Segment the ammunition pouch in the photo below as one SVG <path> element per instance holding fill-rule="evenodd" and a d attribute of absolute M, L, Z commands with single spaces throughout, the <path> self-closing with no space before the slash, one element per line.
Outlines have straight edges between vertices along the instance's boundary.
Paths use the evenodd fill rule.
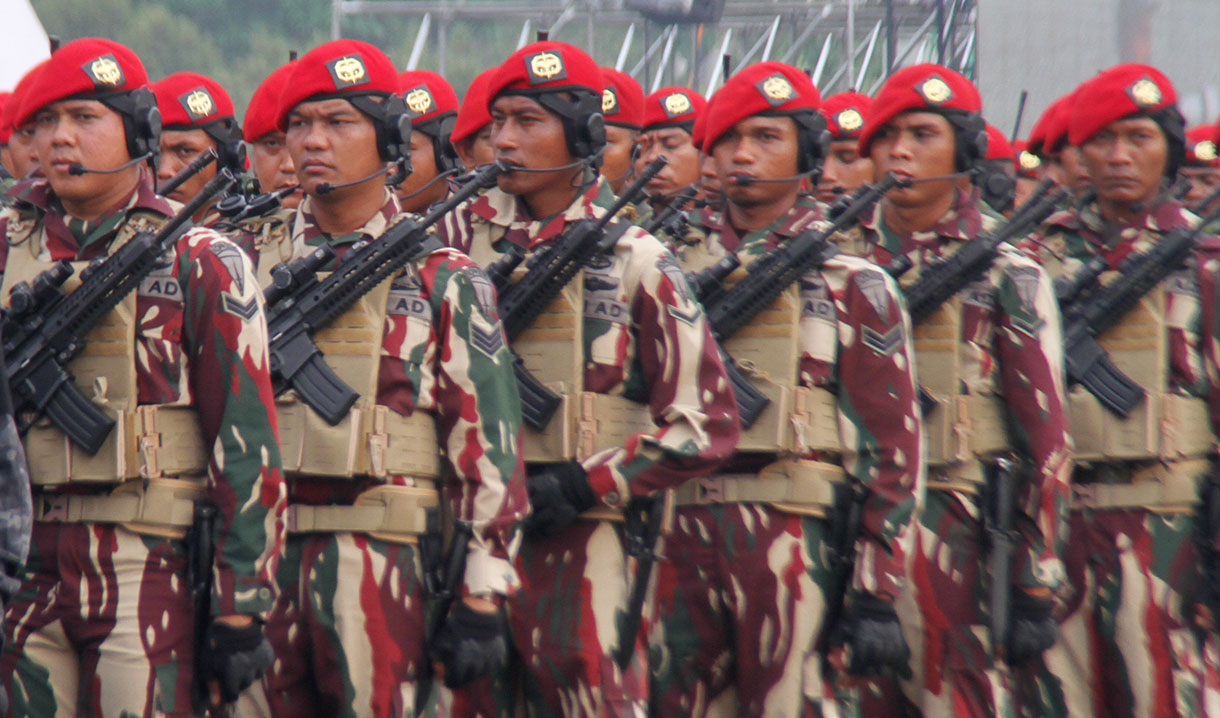
<path fill-rule="evenodd" d="M 288 507 L 288 533 L 323 533 L 346 532 L 366 533 L 375 538 L 396 543 L 417 543 L 420 536 L 426 534 L 429 528 L 427 517 L 430 509 L 436 509 L 440 502 L 439 492 L 434 488 L 384 485 L 375 487 L 358 495 L 352 505 L 292 505 Z"/>
<path fill-rule="evenodd" d="M 729 474 L 689 480 L 674 490 L 675 506 L 687 506 L 735 503 L 759 503 L 768 504 L 783 512 L 822 518 L 828 517 L 835 504 L 836 487 L 847 481 L 845 470 L 836 465 L 817 461 L 790 459 L 776 462 L 765 467 L 757 474 Z"/>
<path fill-rule="evenodd" d="M 1092 394 L 1078 388 L 1070 393 L 1069 400 L 1072 434 L 1075 443 L 1074 458 L 1079 461 L 1141 460 L 1145 459 L 1174 460 L 1195 458 L 1207 455 L 1215 443 L 1206 402 L 1201 399 L 1153 391 L 1148 392 L 1144 402 L 1137 406 L 1128 417 L 1122 418 L 1105 409 Z"/>
<path fill-rule="evenodd" d="M 991 458 L 1006 452 L 1010 448 L 1007 436 L 1005 409 L 999 397 L 994 395 L 968 394 L 943 397 L 933 395 L 939 403 L 924 418 L 924 431 L 927 447 L 927 461 L 930 466 L 950 465 L 962 462 L 977 464 L 977 459 Z"/>
<path fill-rule="evenodd" d="M 363 400 L 336 426 L 331 426 L 308 406 L 293 399 L 277 401 L 281 452 L 285 471 L 291 474 L 341 479 L 369 476 L 383 478 L 393 475 L 406 475 L 429 479 L 439 478 L 441 469 L 440 452 L 434 415 L 419 410 L 408 416 L 403 416 L 382 405 L 365 406 Z"/>
<path fill-rule="evenodd" d="M 34 497 L 35 520 L 48 522 L 120 524 L 136 533 L 179 539 L 184 539 L 193 522 L 195 502 L 203 498 L 205 492 L 202 480 L 197 481 L 178 479 L 154 478 L 127 481 L 116 488 L 111 494 L 102 496 L 63 494 L 45 492 Z"/>
<path fill-rule="evenodd" d="M 1141 509 L 1159 513 L 1192 513 L 1199 501 L 1198 479 L 1210 469 L 1210 462 L 1204 458 L 1177 462 L 1159 463 L 1133 470 L 1129 483 L 1074 483 L 1072 509 Z"/>

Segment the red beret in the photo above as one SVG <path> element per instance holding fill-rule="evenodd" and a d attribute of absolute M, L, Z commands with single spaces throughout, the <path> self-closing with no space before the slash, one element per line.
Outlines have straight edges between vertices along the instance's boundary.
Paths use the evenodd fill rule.
<path fill-rule="evenodd" d="M 9 92 L 0 92 L 0 145 L 7 144 L 12 134 L 12 128 L 3 121 L 5 114 L 5 110 L 8 106 L 13 93 Z"/>
<path fill-rule="evenodd" d="M 413 126 L 417 126 L 448 115 L 456 115 L 459 105 L 456 93 L 448 81 L 438 73 L 425 70 L 416 70 L 399 73 L 399 91 L 408 109 L 411 113 Z"/>
<path fill-rule="evenodd" d="M 1010 160 L 1014 159 L 1014 150 L 1010 142 L 999 129 L 987 122 L 986 127 L 986 132 L 988 140 L 985 160 L 995 160 L 999 159 Z"/>
<path fill-rule="evenodd" d="M 1081 145 L 1099 131 L 1111 123 L 1134 114 L 1155 112 L 1174 105 L 1177 99 L 1176 91 L 1167 77 L 1155 68 L 1144 64 L 1124 63 L 1110 68 L 1084 82 L 1075 92 L 1068 122 L 1068 141 L 1073 145 Z"/>
<path fill-rule="evenodd" d="M 1220 167 L 1220 157 L 1218 157 L 1215 139 L 1217 127 L 1213 125 L 1203 125 L 1190 128 L 1186 132 L 1186 166 L 1201 167 Z"/>
<path fill-rule="evenodd" d="M 451 142 L 456 143 L 468 137 L 476 134 L 491 121 L 488 109 L 490 99 L 487 95 L 487 88 L 492 78 L 499 68 L 493 67 L 482 72 L 473 79 L 467 89 L 458 112 L 456 123 L 450 136 Z"/>
<path fill-rule="evenodd" d="M 369 43 L 347 39 L 341 39 L 322 44 L 308 52 L 297 61 L 285 85 L 278 105 L 276 127 L 286 131 L 288 113 L 300 103 L 313 99 L 330 99 L 347 95 L 375 95 L 386 96 L 398 93 L 398 75 L 393 63 L 385 53 Z"/>
<path fill-rule="evenodd" d="M 42 69 L 25 92 L 18 114 L 14 118 L 14 126 L 22 125 L 41 109 L 50 104 L 71 97 L 93 97 L 131 91 L 148 85 L 148 76 L 142 63 L 135 53 L 125 46 L 113 41 L 99 38 L 81 38 L 63 45 L 42 65 Z"/>
<path fill-rule="evenodd" d="M 981 113 L 982 103 L 978 90 L 968 79 L 959 73 L 946 67 L 931 63 L 924 63 L 899 70 L 889 77 L 873 101 L 858 145 L 861 155 L 867 155 L 874 135 L 895 117 L 907 111 L 932 111 L 955 110 L 971 113 Z"/>
<path fill-rule="evenodd" d="M 821 104 L 821 96 L 806 74 L 794 67 L 774 60 L 751 65 L 732 76 L 714 95 L 713 101 L 716 111 L 708 114 L 707 126 L 703 144 L 704 151 L 708 153 L 725 132 L 741 121 L 755 114 L 801 110 L 817 112 Z"/>
<path fill-rule="evenodd" d="M 1041 161 L 1039 157 L 1028 149 L 1029 142 L 1022 140 L 1016 140 L 1012 145 L 1014 156 L 1014 167 L 1018 176 L 1034 179 L 1037 179 L 1037 173 L 1041 165 Z"/>
<path fill-rule="evenodd" d="M 544 41 L 526 45 L 509 56 L 490 79 L 487 90 L 488 107 L 502 93 L 509 91 L 529 94 L 567 90 L 584 90 L 600 96 L 604 87 L 601 70 L 589 55 L 574 45 L 555 41 Z"/>
<path fill-rule="evenodd" d="M 235 118 L 233 103 L 228 94 L 218 82 L 201 74 L 189 72 L 173 73 L 151 85 L 162 117 L 163 126 L 167 129 L 178 129 L 198 127 L 220 120 Z"/>
<path fill-rule="evenodd" d="M 280 97 L 297 61 L 293 60 L 277 68 L 256 88 L 248 106 L 243 121 L 243 137 L 248 142 L 254 142 L 268 134 L 277 130 L 278 111 Z"/>
<path fill-rule="evenodd" d="M 833 140 L 857 139 L 861 133 L 872 102 L 870 97 L 861 93 L 848 91 L 829 96 L 823 101 L 821 110 L 827 121 L 827 128 Z"/>
<path fill-rule="evenodd" d="M 602 111 L 606 124 L 614 125 L 640 131 L 643 125 L 644 109 L 644 94 L 640 83 L 627 74 L 609 67 L 601 68 L 605 86 L 602 97 Z"/>
<path fill-rule="evenodd" d="M 703 112 L 699 113 L 691 132 L 691 140 L 695 147 L 703 151 L 703 147 L 706 136 L 708 122 L 708 118 L 713 112 L 713 104 L 710 99 Z"/>
<path fill-rule="evenodd" d="M 645 131 L 667 127 L 683 125 L 690 127 L 704 111 L 707 104 L 706 99 L 696 91 L 683 87 L 671 86 L 660 89 L 644 98 L 643 127 Z"/>
<path fill-rule="evenodd" d="M 4 134 L 6 140 L 11 139 L 11 135 L 17 126 L 16 119 L 21 109 L 22 104 L 30 86 L 34 83 L 38 73 L 48 61 L 44 60 L 29 70 L 18 82 L 3 110 L 0 114 L 0 129 Z"/>

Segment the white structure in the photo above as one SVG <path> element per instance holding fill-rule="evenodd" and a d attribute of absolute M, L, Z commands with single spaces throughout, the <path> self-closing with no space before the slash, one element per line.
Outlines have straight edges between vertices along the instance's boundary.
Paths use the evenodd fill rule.
<path fill-rule="evenodd" d="M 0 45 L 0 90 L 6 91 L 11 90 L 20 79 L 30 68 L 49 56 L 48 37 L 29 0 L 0 0 L 0 12 L 5 18 L 5 40 Z"/>

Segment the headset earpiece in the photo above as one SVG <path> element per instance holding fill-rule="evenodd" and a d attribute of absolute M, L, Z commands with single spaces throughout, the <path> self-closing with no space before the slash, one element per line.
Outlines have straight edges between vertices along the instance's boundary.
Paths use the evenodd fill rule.
<path fill-rule="evenodd" d="M 370 96 L 357 96 L 344 98 L 357 109 L 372 119 L 375 128 L 377 148 L 382 161 L 399 164 L 399 170 L 393 176 L 399 183 L 413 172 L 410 160 L 410 140 L 412 128 L 411 117 L 403 99 L 396 95 L 389 95 L 379 101 Z"/>
<path fill-rule="evenodd" d="M 420 130 L 432 134 L 434 159 L 438 173 L 443 173 L 451 171 L 458 171 L 462 169 L 460 159 L 450 139 L 454 127 L 456 123 L 456 113 L 427 122 L 428 130 L 421 125 Z"/>
<path fill-rule="evenodd" d="M 796 124 L 797 128 L 798 152 L 797 173 L 802 174 L 810 173 L 814 175 L 812 181 L 816 184 L 823 163 L 829 151 L 831 137 L 825 119 L 820 113 L 800 111 L 790 115 Z"/>
<path fill-rule="evenodd" d="M 132 105 L 127 136 L 129 152 L 133 158 L 152 153 L 150 161 L 154 163 L 160 152 L 160 138 L 162 127 L 161 114 L 152 91 L 147 88 L 139 88 L 131 92 Z M 127 115 L 124 124 L 128 124 Z"/>
<path fill-rule="evenodd" d="M 540 105 L 559 116 L 564 126 L 565 138 L 569 152 L 574 159 L 589 159 L 600 167 L 600 158 L 606 143 L 606 137 L 604 117 L 601 111 L 601 96 L 588 92 L 569 91 L 569 96 L 575 96 L 574 100 L 568 99 L 559 93 L 551 92 L 536 95 L 535 98 Z"/>
<path fill-rule="evenodd" d="M 246 148 L 243 142 L 240 128 L 235 120 L 231 119 L 217 121 L 203 127 L 206 133 L 216 141 L 219 168 L 228 169 L 236 175 L 244 172 L 246 165 Z"/>
<path fill-rule="evenodd" d="M 966 172 L 978 166 L 986 156 L 988 144 L 985 122 L 981 115 L 957 110 L 943 111 L 943 116 L 950 122 L 955 132 L 955 172 Z"/>
<path fill-rule="evenodd" d="M 993 160 L 983 162 L 978 165 L 979 170 L 972 180 L 978 186 L 983 200 L 995 210 L 1002 213 L 1012 209 L 1015 201 L 1016 182 L 1004 169 L 1009 160 Z"/>

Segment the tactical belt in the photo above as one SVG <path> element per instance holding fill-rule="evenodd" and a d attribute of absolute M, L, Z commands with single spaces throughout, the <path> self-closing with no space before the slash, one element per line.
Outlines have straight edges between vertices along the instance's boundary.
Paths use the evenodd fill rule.
<path fill-rule="evenodd" d="M 405 417 L 384 406 L 375 405 L 370 412 L 355 406 L 337 426 L 331 426 L 306 405 L 290 399 L 278 402 L 281 453 L 285 471 L 303 475 L 343 479 L 365 476 L 383 478 L 390 475 L 404 475 L 433 480 L 440 476 L 440 454 L 434 416 L 419 410 Z"/>
<path fill-rule="evenodd" d="M 937 396 L 938 404 L 924 419 L 924 433 L 927 444 L 927 461 L 930 466 L 950 465 L 958 463 L 978 464 L 974 459 L 991 457 L 1006 452 L 1009 448 L 1006 429 L 1005 409 L 998 396 L 992 395 L 966 394 L 947 397 Z"/>
<path fill-rule="evenodd" d="M 814 451 L 839 454 L 840 450 L 837 398 L 830 392 L 820 388 L 768 386 L 764 383 L 758 385 L 773 400 L 752 427 L 743 432 L 737 448 L 738 452 L 756 452 L 804 455 Z"/>
<path fill-rule="evenodd" d="M 37 485 L 59 485 L 74 482 L 117 483 L 136 478 L 155 478 L 163 476 L 201 475 L 206 472 L 211 451 L 205 451 L 197 413 L 191 406 L 138 406 L 134 411 L 117 413 L 115 427 L 99 452 L 92 456 L 72 444 L 65 434 L 45 419 L 39 421 L 27 433 L 25 443 L 32 482 Z"/>
<path fill-rule="evenodd" d="M 1131 460 L 1149 459 L 1170 460 L 1199 457 L 1209 454 L 1215 442 L 1206 403 L 1203 399 L 1150 391 L 1144 400 L 1125 420 L 1107 410 L 1089 393 L 1078 389 L 1071 392 L 1069 401 L 1072 435 L 1075 443 L 1074 458 L 1079 461 Z"/>
<path fill-rule="evenodd" d="M 675 504 L 680 507 L 685 506 L 736 503 L 765 503 L 785 512 L 825 518 L 835 503 L 835 487 L 847 479 L 842 467 L 824 462 L 796 459 L 779 461 L 767 466 L 757 474 L 730 474 L 689 480 L 674 490 Z"/>
<path fill-rule="evenodd" d="M 351 505 L 289 505 L 288 511 L 287 529 L 289 533 L 322 533 L 349 532 L 366 533 L 376 538 L 397 543 L 417 543 L 419 535 L 428 531 L 427 516 L 429 510 L 439 506 L 439 492 L 434 488 L 387 486 L 376 487 L 361 493 Z"/>
<path fill-rule="evenodd" d="M 131 480 L 119 486 L 110 495 L 98 496 L 41 493 L 34 497 L 35 520 L 48 522 L 120 524 L 137 533 L 183 539 L 192 523 L 195 502 L 204 496 L 204 488 L 201 482 L 188 480 L 159 478 Z"/>
<path fill-rule="evenodd" d="M 1114 484 L 1108 483 L 1077 483 L 1073 485 L 1073 509 L 1145 509 L 1160 513 L 1189 513 L 1199 501 L 1197 478 L 1209 470 L 1210 462 L 1204 458 L 1167 464 L 1158 464 L 1134 470 L 1129 483 Z"/>
<path fill-rule="evenodd" d="M 586 458 L 606 449 L 622 447 L 632 435 L 642 432 L 656 431 L 648 405 L 639 403 L 620 396 L 585 392 L 577 394 L 560 392 L 563 402 L 543 432 L 538 432 L 528 428 L 523 431 L 523 450 L 525 461 L 543 463 Z"/>

